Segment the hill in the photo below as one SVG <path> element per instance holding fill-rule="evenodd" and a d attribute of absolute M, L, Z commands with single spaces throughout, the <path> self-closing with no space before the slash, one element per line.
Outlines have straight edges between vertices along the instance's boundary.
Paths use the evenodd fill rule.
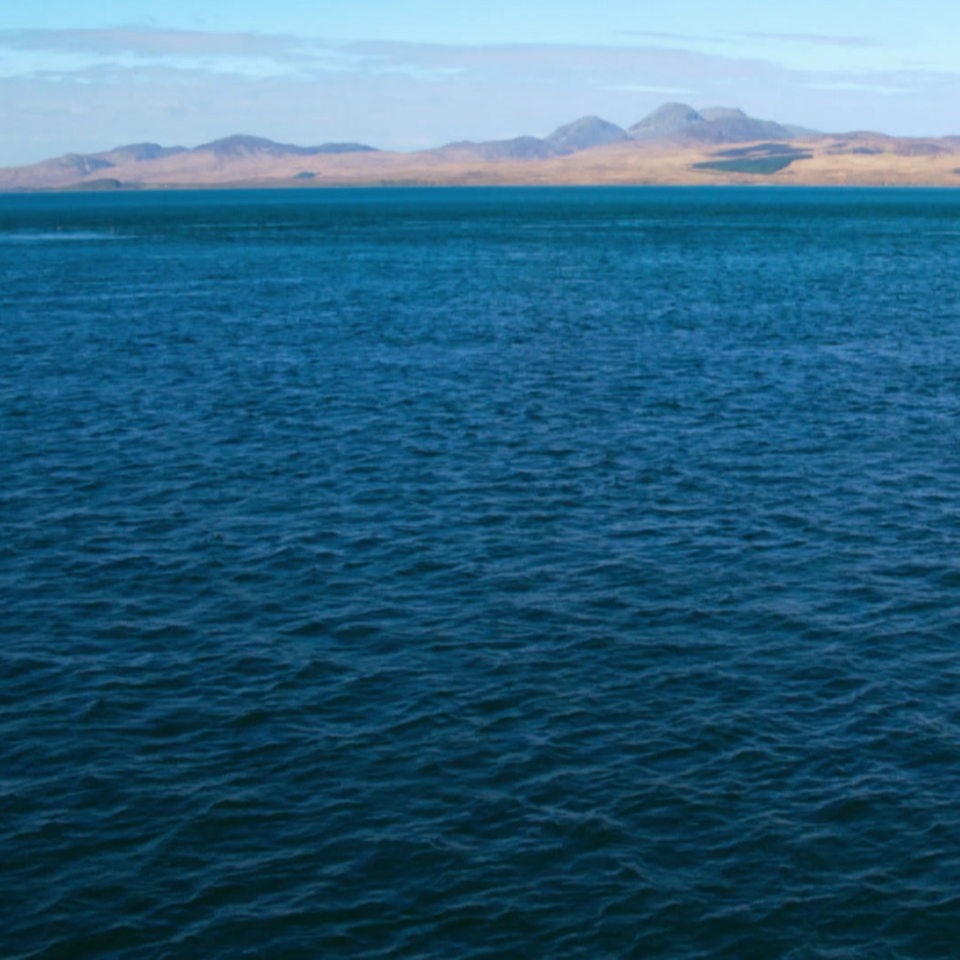
<path fill-rule="evenodd" d="M 511 184 L 687 184 L 723 183 L 960 185 L 960 137 L 902 138 L 867 132 L 828 134 L 769 120 L 755 119 L 737 108 L 713 107 L 699 110 L 682 103 L 668 103 L 625 129 L 597 116 L 583 117 L 561 126 L 543 138 L 526 135 L 503 140 L 453 142 L 434 149 L 408 153 L 382 151 L 360 143 L 325 142 L 315 146 L 299 146 L 241 133 L 189 148 L 140 142 L 91 154 L 70 154 L 27 166 L 0 169 L 0 191 L 238 186 L 293 186 Z"/>

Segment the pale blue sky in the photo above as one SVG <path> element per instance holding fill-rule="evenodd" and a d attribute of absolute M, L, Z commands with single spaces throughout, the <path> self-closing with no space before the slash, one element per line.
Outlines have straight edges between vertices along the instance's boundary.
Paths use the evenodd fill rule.
<path fill-rule="evenodd" d="M 960 4 L 955 0 L 873 0 L 805 0 L 805 4 L 777 5 L 765 0 L 657 0 L 351 0 L 117 0 L 43 0 L 30 4 L 0 0 L 0 165 L 27 162 L 67 152 L 86 152 L 145 139 L 188 145 L 239 131 L 306 144 L 347 138 L 397 150 L 433 146 L 454 139 L 544 135 L 557 125 L 590 112 L 627 126 L 666 100 L 742 107 L 753 115 L 830 130 L 869 128 L 910 135 L 960 133 Z"/>

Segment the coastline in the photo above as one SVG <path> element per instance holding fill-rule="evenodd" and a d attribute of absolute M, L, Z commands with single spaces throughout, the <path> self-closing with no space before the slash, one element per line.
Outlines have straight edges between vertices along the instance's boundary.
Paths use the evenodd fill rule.
<path fill-rule="evenodd" d="M 783 167 L 770 171 L 752 169 L 770 158 L 770 143 L 743 144 L 744 160 L 727 160 L 724 150 L 618 142 L 559 157 L 519 159 L 485 159 L 459 156 L 445 157 L 433 151 L 410 154 L 383 151 L 304 158 L 267 158 L 253 153 L 227 165 L 174 157 L 150 162 L 132 162 L 112 168 L 108 179 L 100 169 L 79 177 L 57 161 L 0 171 L 0 193 L 65 191 L 104 192 L 143 190 L 206 189 L 320 189 L 330 187 L 530 186 L 742 186 L 747 185 L 960 187 L 960 146 L 940 141 L 902 141 L 875 135 L 851 137 L 822 137 L 779 144 Z"/>

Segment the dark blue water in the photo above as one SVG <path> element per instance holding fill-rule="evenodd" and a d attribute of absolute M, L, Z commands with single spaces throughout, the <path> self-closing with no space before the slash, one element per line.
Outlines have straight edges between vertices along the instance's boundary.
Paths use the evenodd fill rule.
<path fill-rule="evenodd" d="M 0 197 L 0 953 L 6 958 L 432 958 L 890 958 L 955 956 L 960 920 L 960 194 L 944 191 L 596 189 L 206 193 Z"/>

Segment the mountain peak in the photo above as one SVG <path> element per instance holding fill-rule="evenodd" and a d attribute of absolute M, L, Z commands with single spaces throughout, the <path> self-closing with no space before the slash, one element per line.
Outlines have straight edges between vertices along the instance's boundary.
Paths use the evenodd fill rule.
<path fill-rule="evenodd" d="M 139 162 L 159 159 L 186 151 L 184 147 L 164 147 L 158 144 L 150 142 L 123 145 L 98 155 L 101 157 L 115 162 L 130 161 Z"/>
<path fill-rule="evenodd" d="M 610 143 L 630 139 L 623 129 L 597 116 L 585 116 L 558 128 L 545 139 L 558 153 L 570 153 Z"/>
<path fill-rule="evenodd" d="M 195 147 L 196 151 L 207 150 L 221 157 L 235 157 L 252 153 L 266 153 L 276 155 L 298 149 L 265 138 L 243 134 L 235 134 Z"/>
<path fill-rule="evenodd" d="M 707 123 L 702 115 L 687 104 L 672 102 L 664 104 L 649 114 L 640 121 L 629 128 L 628 132 L 633 139 L 646 140 L 666 140 L 687 137 L 695 133 Z"/>
<path fill-rule="evenodd" d="M 219 159 L 238 158 L 255 154 L 263 154 L 275 157 L 292 156 L 311 156 L 319 154 L 327 154 L 375 152 L 375 148 L 363 144 L 347 142 L 334 142 L 312 147 L 305 147 L 273 141 L 267 138 L 243 134 L 236 134 L 197 146 L 193 151 L 210 151 Z"/>
<path fill-rule="evenodd" d="M 700 113 L 690 105 L 680 102 L 669 101 L 662 104 L 645 117 L 645 121 L 658 122 L 680 120 L 687 122 L 703 119 Z"/>
<path fill-rule="evenodd" d="M 746 120 L 750 119 L 744 111 L 738 108 L 722 107 L 718 106 L 704 109 L 700 111 L 700 115 L 705 119 L 709 121 L 717 121 Z"/>
<path fill-rule="evenodd" d="M 662 106 L 629 129 L 628 133 L 636 140 L 695 142 L 716 144 L 785 139 L 791 137 L 791 130 L 777 123 L 749 117 L 742 109 L 726 107 L 711 107 L 699 112 L 685 104 L 669 103 Z"/>

